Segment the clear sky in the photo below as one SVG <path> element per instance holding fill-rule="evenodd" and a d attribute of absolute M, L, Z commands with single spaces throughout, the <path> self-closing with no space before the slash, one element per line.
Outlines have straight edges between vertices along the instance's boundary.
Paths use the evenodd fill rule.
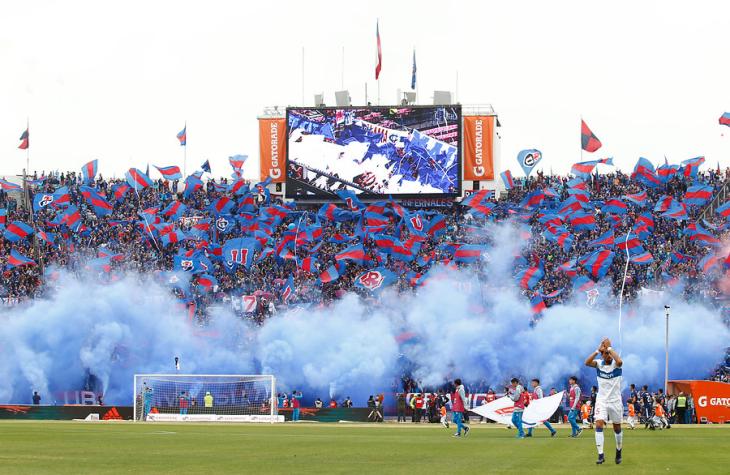
<path fill-rule="evenodd" d="M 248 153 L 247 176 L 258 176 L 258 137 L 256 116 L 267 106 L 311 104 L 313 94 L 324 91 L 327 104 L 334 104 L 334 91 L 341 89 L 344 46 L 344 89 L 349 89 L 355 105 L 363 103 L 367 81 L 370 99 L 376 101 L 377 85 L 374 79 L 376 17 L 380 22 L 384 61 L 380 87 L 381 104 L 396 102 L 396 89 L 409 87 L 412 49 L 417 49 L 419 103 L 430 103 L 433 89 L 455 90 L 458 70 L 458 100 L 463 104 L 493 104 L 502 121 L 502 162 L 517 175 L 522 175 L 514 157 L 522 148 L 538 148 L 544 153 L 543 167 L 565 173 L 580 158 L 579 127 L 581 114 L 605 146 L 594 157 L 614 156 L 617 164 L 628 169 L 642 155 L 659 164 L 665 155 L 673 162 L 704 154 L 709 164 L 730 165 L 730 130 L 717 125 L 718 116 L 730 108 L 730 66 L 727 41 L 730 3 L 718 1 L 518 1 L 258 1 L 4 1 L 0 5 L 0 175 L 19 173 L 26 160 L 18 139 L 30 116 L 31 170 L 74 169 L 97 157 L 102 175 L 121 174 L 131 166 L 182 164 L 183 152 L 174 135 L 188 122 L 188 173 L 209 158 L 215 175 L 228 174 L 227 156 Z"/>

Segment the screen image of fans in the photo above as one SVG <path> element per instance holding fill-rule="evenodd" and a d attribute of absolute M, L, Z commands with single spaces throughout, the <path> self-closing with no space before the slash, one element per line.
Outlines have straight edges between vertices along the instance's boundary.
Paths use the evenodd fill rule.
<path fill-rule="evenodd" d="M 444 196 L 456 196 L 461 188 L 461 160 L 459 142 L 461 134 L 461 106 L 412 106 L 408 107 L 287 108 L 287 155 L 286 196 L 292 198 L 332 198 L 339 190 L 350 190 L 364 197 L 396 195 L 425 197 Z"/>

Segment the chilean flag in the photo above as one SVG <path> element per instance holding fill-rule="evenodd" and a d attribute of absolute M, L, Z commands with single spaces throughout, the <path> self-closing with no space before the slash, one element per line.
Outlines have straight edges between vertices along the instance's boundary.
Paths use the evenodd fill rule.
<path fill-rule="evenodd" d="M 125 173 L 126 180 L 129 185 L 136 190 L 140 188 L 143 189 L 147 187 L 152 185 L 152 180 L 146 175 L 141 171 L 135 168 L 131 168 Z"/>
<path fill-rule="evenodd" d="M 377 63 L 375 69 L 375 79 L 378 80 L 382 67 L 382 58 L 381 41 L 379 33 L 379 23 L 380 22 L 376 21 L 376 30 L 377 52 Z"/>
<path fill-rule="evenodd" d="M 7 259 L 7 269 L 28 265 L 36 265 L 35 261 L 21 254 L 14 249 L 12 249 Z"/>
<path fill-rule="evenodd" d="M 27 127 L 26 129 L 22 134 L 19 139 L 21 142 L 18 148 L 24 150 L 29 148 L 29 130 Z"/>
<path fill-rule="evenodd" d="M 596 137 L 587 125 L 582 119 L 581 122 L 581 143 L 582 149 L 588 152 L 594 152 L 601 148 L 602 144 L 600 140 Z"/>
<path fill-rule="evenodd" d="M 27 237 L 33 234 L 33 228 L 30 226 L 20 221 L 14 221 L 7 225 L 3 233 L 3 235 L 8 241 L 12 242 L 16 242 L 22 240 L 27 239 Z"/>
<path fill-rule="evenodd" d="M 89 183 L 93 181 L 97 173 L 98 167 L 98 161 L 99 160 L 95 159 L 83 165 L 81 171 L 82 171 L 83 179 L 84 183 Z"/>
<path fill-rule="evenodd" d="M 176 136 L 179 141 L 181 146 L 186 146 L 186 124 L 184 127 Z"/>
<path fill-rule="evenodd" d="M 175 166 L 161 167 L 155 166 L 163 177 L 164 178 L 169 181 L 179 180 L 183 178 L 179 167 Z"/>
<path fill-rule="evenodd" d="M 519 284 L 521 288 L 526 289 L 532 290 L 539 282 L 544 276 L 544 270 L 542 262 L 538 266 L 534 266 L 524 270 L 517 274 L 517 279 Z"/>

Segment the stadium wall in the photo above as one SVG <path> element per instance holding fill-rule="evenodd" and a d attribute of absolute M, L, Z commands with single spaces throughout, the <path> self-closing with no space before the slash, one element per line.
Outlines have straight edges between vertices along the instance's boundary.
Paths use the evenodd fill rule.
<path fill-rule="evenodd" d="M 19 420 L 65 420 L 84 419 L 91 414 L 98 414 L 101 420 L 131 420 L 133 415 L 133 408 L 130 406 L 103 406 L 81 405 L 49 406 L 37 405 L 0 405 L 0 420 L 14 419 Z"/>

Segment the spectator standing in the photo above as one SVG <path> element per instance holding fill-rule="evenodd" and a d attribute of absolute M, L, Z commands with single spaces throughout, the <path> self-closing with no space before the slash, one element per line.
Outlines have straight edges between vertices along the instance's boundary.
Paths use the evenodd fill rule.
<path fill-rule="evenodd" d="M 302 393 L 295 390 L 292 393 L 291 397 L 292 417 L 292 422 L 296 422 L 300 420 L 300 401 L 302 397 Z"/>
<path fill-rule="evenodd" d="M 404 393 L 399 393 L 398 396 L 396 405 L 397 409 L 397 422 L 401 422 L 406 422 L 406 399 Z"/>
<path fill-rule="evenodd" d="M 36 405 L 40 405 L 41 397 L 37 391 L 34 391 L 32 398 L 33 404 Z"/>

